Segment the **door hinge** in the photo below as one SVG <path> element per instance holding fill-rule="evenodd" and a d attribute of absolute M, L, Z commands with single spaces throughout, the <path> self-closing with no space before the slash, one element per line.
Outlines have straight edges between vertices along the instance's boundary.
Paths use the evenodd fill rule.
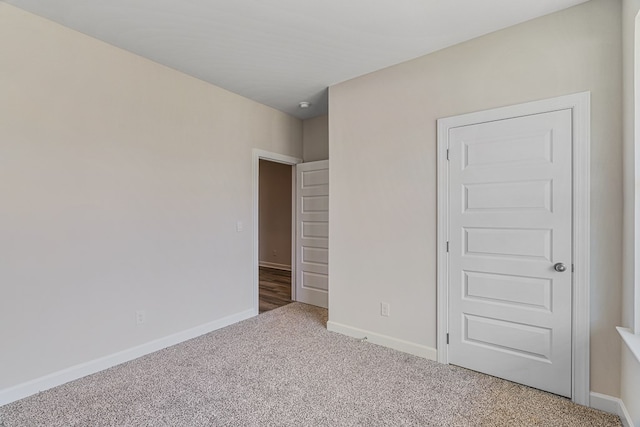
<path fill-rule="evenodd" d="M 447 149 L 446 152 L 446 159 L 449 160 L 449 149 Z"/>
<path fill-rule="evenodd" d="M 446 344 L 449 344 L 449 333 L 447 333 L 446 336 Z"/>
<path fill-rule="evenodd" d="M 449 241 L 447 241 L 446 244 L 446 252 L 449 252 Z"/>
<path fill-rule="evenodd" d="M 572 273 L 575 271 L 574 264 L 573 265 L 572 263 L 571 268 Z"/>

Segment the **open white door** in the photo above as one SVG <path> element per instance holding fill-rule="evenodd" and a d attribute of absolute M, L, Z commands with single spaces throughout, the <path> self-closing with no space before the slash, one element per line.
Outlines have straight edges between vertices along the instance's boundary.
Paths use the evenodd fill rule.
<path fill-rule="evenodd" d="M 329 221 L 329 160 L 298 164 L 296 168 L 297 179 L 296 206 L 296 301 L 327 308 L 328 306 L 328 279 Z"/>
<path fill-rule="evenodd" d="M 449 362 L 568 397 L 572 395 L 572 110 L 562 110 L 451 128 L 449 132 Z"/>

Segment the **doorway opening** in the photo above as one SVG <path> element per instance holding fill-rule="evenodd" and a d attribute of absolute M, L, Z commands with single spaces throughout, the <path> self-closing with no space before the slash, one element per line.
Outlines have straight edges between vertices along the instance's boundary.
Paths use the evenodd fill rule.
<path fill-rule="evenodd" d="M 255 148 L 252 153 L 253 189 L 253 309 L 255 315 L 281 306 L 296 299 L 295 287 L 296 279 L 295 220 L 295 192 L 296 178 L 294 166 L 302 162 L 302 159 L 261 150 Z"/>
<path fill-rule="evenodd" d="M 292 240 L 293 236 L 292 229 L 293 166 L 264 159 L 259 159 L 258 210 L 259 276 L 259 314 L 289 304 L 292 300 L 291 278 L 292 274 Z"/>

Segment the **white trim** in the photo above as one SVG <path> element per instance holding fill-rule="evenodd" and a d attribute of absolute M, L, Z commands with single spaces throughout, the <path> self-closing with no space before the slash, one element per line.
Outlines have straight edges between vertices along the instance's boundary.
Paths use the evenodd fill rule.
<path fill-rule="evenodd" d="M 634 427 L 631 417 L 626 408 L 623 401 L 619 398 L 595 392 L 590 392 L 590 407 L 599 410 L 619 416 L 624 427 Z"/>
<path fill-rule="evenodd" d="M 254 316 L 254 309 L 249 309 L 223 318 L 134 347 L 106 356 L 61 370 L 12 387 L 0 390 L 0 406 L 13 402 L 37 393 L 95 373 L 146 355 L 208 333 Z"/>
<path fill-rule="evenodd" d="M 631 86 L 633 91 L 633 105 L 632 110 L 635 114 L 632 118 L 633 124 L 633 151 L 634 155 L 633 168 L 634 182 L 632 182 L 633 190 L 635 194 L 633 212 L 634 234 L 633 239 L 634 267 L 634 282 L 633 286 L 634 300 L 632 303 L 633 313 L 633 330 L 636 335 L 640 336 L 640 275 L 640 201 L 637 195 L 637 184 L 640 177 L 640 150 L 638 146 L 640 143 L 640 10 L 636 16 L 634 21 L 633 62 L 633 73 Z"/>
<path fill-rule="evenodd" d="M 615 327 L 621 336 L 624 342 L 627 346 L 632 354 L 635 356 L 636 360 L 640 363 L 640 335 L 634 334 L 629 328 Z"/>
<path fill-rule="evenodd" d="M 291 301 L 297 301 L 297 292 L 296 285 L 297 281 L 296 277 L 297 271 L 297 220 L 297 167 L 293 166 L 291 169 L 291 219 L 292 217 L 291 226 L 291 270 Z"/>
<path fill-rule="evenodd" d="M 299 163 L 302 163 L 302 159 L 258 149 L 252 149 L 252 173 L 253 177 L 252 181 L 253 219 L 253 255 L 252 259 L 253 279 L 253 307 L 255 316 L 259 313 L 259 241 L 259 222 L 259 160 L 261 159 L 293 166 Z M 295 262 L 295 253 L 292 251 L 291 259 L 292 273 L 291 285 L 292 287 L 292 300 L 295 298 Z M 295 192 L 292 191 L 292 224 L 295 224 L 296 219 L 294 214 L 295 210 Z M 295 188 L 295 171 L 292 171 L 292 188 Z M 292 232 L 292 249 L 295 248 L 295 234 Z"/>
<path fill-rule="evenodd" d="M 437 260 L 436 268 L 437 278 L 437 332 L 436 338 L 437 354 L 437 361 L 448 365 L 448 349 L 447 345 L 449 297 L 448 293 L 449 273 L 448 265 L 447 244 L 449 240 L 449 199 L 448 195 L 449 189 L 448 166 L 447 152 L 448 148 L 448 136 L 449 128 L 441 118 L 437 123 L 437 238 L 436 242 Z"/>
<path fill-rule="evenodd" d="M 437 123 L 437 211 L 437 353 L 439 362 L 448 363 L 446 336 L 448 325 L 448 284 L 449 277 L 447 252 L 449 207 L 448 200 L 448 163 L 446 157 L 449 129 L 456 127 L 546 112 L 572 109 L 573 137 L 573 263 L 576 269 L 573 275 L 572 338 L 572 400 L 578 404 L 589 405 L 589 344 L 590 237 L 590 91 L 565 96 L 440 119 Z"/>
<path fill-rule="evenodd" d="M 572 399 L 575 403 L 585 405 L 589 402 L 590 382 L 590 291 L 591 287 L 590 226 L 590 92 L 584 92 L 557 99 L 556 108 L 572 108 L 573 112 L 573 258 L 575 269 L 573 276 L 573 291 L 572 376 L 573 380 Z"/>
<path fill-rule="evenodd" d="M 291 265 L 287 265 L 283 264 L 275 263 L 264 261 L 260 261 L 259 263 L 259 267 L 262 267 L 274 269 L 286 271 L 292 271 L 292 269 Z"/>
<path fill-rule="evenodd" d="M 366 341 L 403 352 L 435 361 L 437 357 L 436 349 L 426 346 L 398 339 L 388 336 L 357 328 L 334 322 L 328 320 L 327 325 L 327 330 L 359 339 L 366 339 Z"/>

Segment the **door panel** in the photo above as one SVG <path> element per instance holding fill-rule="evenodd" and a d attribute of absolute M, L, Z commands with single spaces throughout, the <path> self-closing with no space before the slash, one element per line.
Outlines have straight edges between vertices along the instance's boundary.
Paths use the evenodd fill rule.
<path fill-rule="evenodd" d="M 465 212 L 476 211 L 511 211 L 520 209 L 525 211 L 534 209 L 547 211 L 551 211 L 551 182 L 546 180 L 541 180 L 537 181 L 528 181 L 501 183 L 469 184 L 464 186 L 465 196 Z"/>
<path fill-rule="evenodd" d="M 465 315 L 464 337 L 465 341 L 476 343 L 484 345 L 497 351 L 501 351 L 507 353 L 520 353 L 525 356 L 533 357 L 547 361 L 549 360 L 551 353 L 551 329 L 532 326 L 485 317 L 470 315 Z"/>
<path fill-rule="evenodd" d="M 571 175 L 571 110 L 564 110 L 453 128 L 449 132 L 450 230 L 449 267 L 450 271 L 449 296 L 449 359 L 451 363 L 566 396 L 571 397 L 571 259 L 571 218 L 572 212 Z M 560 272 L 553 269 L 556 263 L 565 263 L 568 271 Z"/>
<path fill-rule="evenodd" d="M 551 281 L 547 279 L 517 276 L 504 274 L 494 274 L 466 271 L 464 274 L 464 282 L 463 300 L 477 300 L 497 304 L 505 304 L 511 306 L 523 306 L 548 311 L 551 309 Z"/>
<path fill-rule="evenodd" d="M 297 208 L 296 231 L 297 244 L 296 295 L 297 301 L 327 308 L 328 304 L 328 237 L 329 181 L 328 160 L 319 162 L 303 163 L 296 166 L 297 180 Z"/>

